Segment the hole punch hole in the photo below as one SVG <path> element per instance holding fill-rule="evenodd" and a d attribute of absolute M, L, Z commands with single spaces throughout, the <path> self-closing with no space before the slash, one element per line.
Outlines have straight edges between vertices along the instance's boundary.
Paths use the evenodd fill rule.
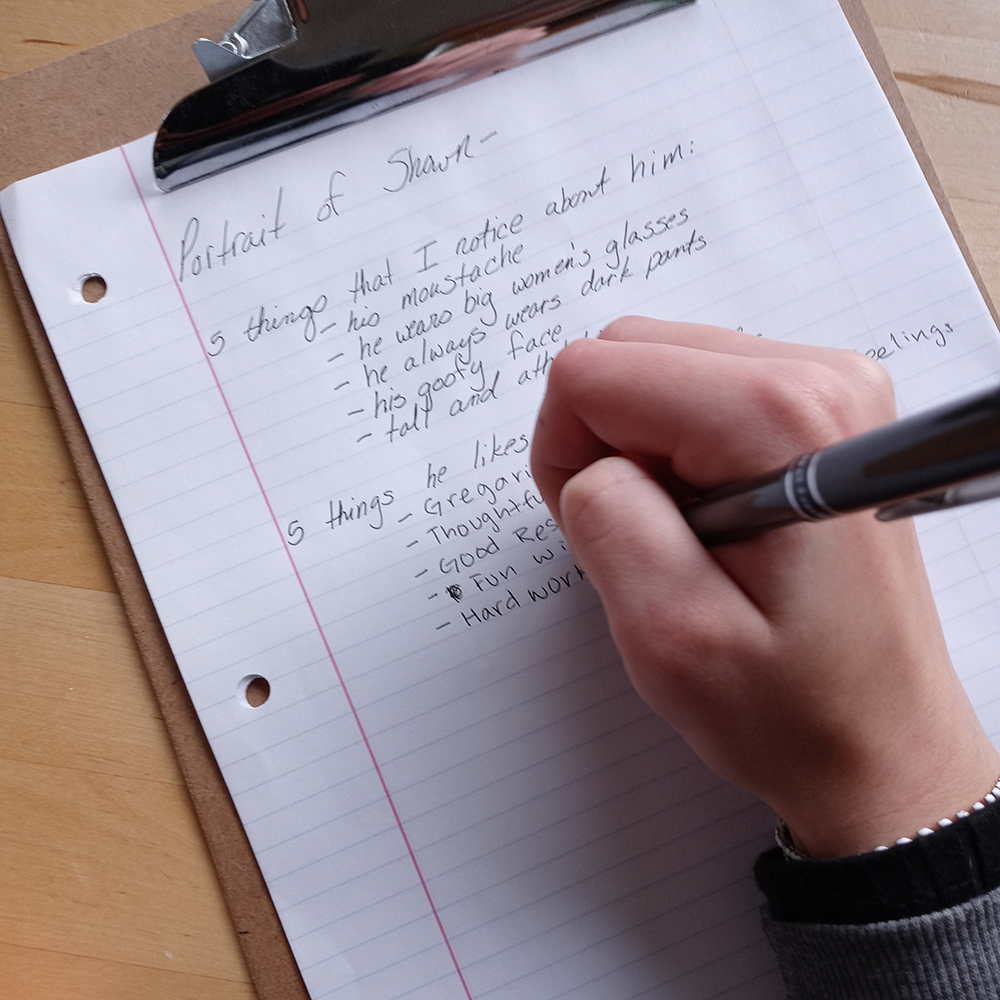
<path fill-rule="evenodd" d="M 91 304 L 99 301 L 106 295 L 107 289 L 106 281 L 100 275 L 94 274 L 83 276 L 80 289 L 80 293 L 84 301 Z"/>
<path fill-rule="evenodd" d="M 241 680 L 239 687 L 240 696 L 247 705 L 252 708 L 259 708 L 268 700 L 270 693 L 270 686 L 266 678 L 259 675 L 249 675 Z"/>

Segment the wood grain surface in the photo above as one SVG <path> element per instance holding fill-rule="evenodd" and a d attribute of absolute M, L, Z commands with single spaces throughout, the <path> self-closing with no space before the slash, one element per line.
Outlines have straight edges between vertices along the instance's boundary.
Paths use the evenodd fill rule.
<path fill-rule="evenodd" d="M 5 1000 L 251 998 L 254 994 L 206 849 L 102 551 L 4 274 L 0 269 L 0 994 Z M 884 49 L 994 302 L 1000 303 L 1000 16 L 996 0 L 864 0 Z M 0 79 L 198 7 L 198 0 L 0 0 Z"/>

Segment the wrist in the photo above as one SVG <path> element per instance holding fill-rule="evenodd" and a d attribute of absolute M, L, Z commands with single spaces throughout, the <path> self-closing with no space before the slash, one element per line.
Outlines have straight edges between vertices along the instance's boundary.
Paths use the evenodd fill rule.
<path fill-rule="evenodd" d="M 867 853 L 928 836 L 1000 798 L 996 785 L 1000 779 L 1000 755 L 979 729 L 982 744 L 962 762 L 951 759 L 948 767 L 922 773 L 920 768 L 905 769 L 893 780 L 891 773 L 882 775 L 879 781 L 858 782 L 843 798 L 832 793 L 806 803 L 805 808 L 795 810 L 785 821 L 791 847 L 802 856 L 813 859 L 832 859 Z"/>
<path fill-rule="evenodd" d="M 779 921 L 818 924 L 865 924 L 905 919 L 956 907 L 1000 887 L 1000 802 L 993 802 L 936 833 L 887 850 L 828 860 L 790 861 L 776 848 L 762 854 L 754 868 L 758 885 L 768 899 L 771 918 Z"/>
<path fill-rule="evenodd" d="M 966 809 L 959 810 L 954 815 L 942 817 L 932 825 L 919 828 L 912 837 L 904 836 L 897 838 L 893 844 L 880 844 L 873 849 L 874 853 L 888 850 L 890 846 L 901 846 L 911 843 L 918 838 L 931 836 L 936 832 L 950 827 L 956 823 L 997 803 L 1000 799 L 1000 775 L 989 792 Z M 811 856 L 807 854 L 797 845 L 785 821 L 779 819 L 775 832 L 776 843 L 786 859 L 798 861 L 810 860 Z M 856 854 L 870 853 L 861 850 Z"/>

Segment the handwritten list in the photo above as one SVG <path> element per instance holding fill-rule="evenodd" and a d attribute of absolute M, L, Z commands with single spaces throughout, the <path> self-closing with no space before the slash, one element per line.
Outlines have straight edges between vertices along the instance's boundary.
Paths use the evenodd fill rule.
<path fill-rule="evenodd" d="M 903 412 L 987 383 L 1000 369 L 997 331 L 872 74 L 834 0 L 700 0 L 697 4 L 164 195 L 152 185 L 149 138 L 10 187 L 0 202 L 23 271 L 110 487 L 189 691 L 241 817 L 312 997 L 531 1000 L 780 996 L 779 978 L 760 932 L 750 868 L 774 821 L 763 806 L 717 779 L 632 692 L 608 636 L 599 603 L 541 500 L 528 465 L 533 419 L 555 354 L 625 312 L 712 323 L 758 335 L 855 349 L 881 361 L 893 376 Z M 991 732 L 1000 734 L 1000 686 L 985 649 L 998 631 L 999 552 L 983 508 L 929 521 L 923 542 L 953 650 Z M 92 305 L 78 291 L 89 273 L 104 278 L 108 295 Z M 252 708 L 244 693 L 255 677 L 267 679 L 271 697 Z"/>

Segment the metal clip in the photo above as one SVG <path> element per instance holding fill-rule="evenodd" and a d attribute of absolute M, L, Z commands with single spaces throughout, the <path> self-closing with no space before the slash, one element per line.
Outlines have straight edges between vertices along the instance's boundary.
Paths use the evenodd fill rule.
<path fill-rule="evenodd" d="M 256 0 L 219 43 L 201 39 L 194 48 L 212 83 L 182 100 L 166 117 L 156 136 L 153 154 L 154 175 L 160 189 L 169 190 L 310 137 L 358 122 L 417 100 L 490 75 L 601 34 L 690 3 L 695 0 L 364 0 Z"/>
<path fill-rule="evenodd" d="M 1000 473 L 995 473 L 958 484 L 945 489 L 907 499 L 881 507 L 875 515 L 879 521 L 890 521 L 966 505 L 1000 497 Z"/>

